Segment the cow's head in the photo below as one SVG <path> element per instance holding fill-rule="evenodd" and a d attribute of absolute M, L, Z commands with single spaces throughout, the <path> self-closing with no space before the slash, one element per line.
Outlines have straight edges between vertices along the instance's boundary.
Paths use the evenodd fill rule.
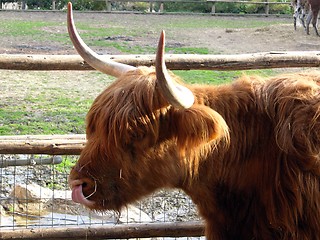
<path fill-rule="evenodd" d="M 112 61 L 96 54 L 80 39 L 73 22 L 71 2 L 68 6 L 68 29 L 70 37 L 76 49 L 86 62 L 96 69 L 109 75 L 116 76 L 116 80 L 96 98 L 87 116 L 87 142 L 76 165 L 70 172 L 69 183 L 73 191 L 72 196 L 74 201 L 81 203 L 92 209 L 103 210 L 111 209 L 118 210 L 123 206 L 140 198 L 159 188 L 168 187 L 179 187 L 184 183 L 187 177 L 195 173 L 203 154 L 208 154 L 220 139 L 228 137 L 228 129 L 224 120 L 217 112 L 199 102 L 191 91 L 173 74 L 167 71 L 164 61 L 164 31 L 161 35 L 158 48 L 155 67 L 134 67 Z"/>

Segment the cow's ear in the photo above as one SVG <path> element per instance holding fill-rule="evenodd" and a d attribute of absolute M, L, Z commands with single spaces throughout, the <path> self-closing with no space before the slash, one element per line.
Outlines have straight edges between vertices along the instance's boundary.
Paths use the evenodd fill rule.
<path fill-rule="evenodd" d="M 177 110 L 175 113 L 174 121 L 178 146 L 181 152 L 185 152 L 185 150 L 195 148 L 201 145 L 215 140 L 218 141 L 224 138 L 224 139 L 229 140 L 229 132 L 228 127 L 225 121 L 221 115 L 207 106 L 194 104 L 191 108 L 181 110 Z"/>

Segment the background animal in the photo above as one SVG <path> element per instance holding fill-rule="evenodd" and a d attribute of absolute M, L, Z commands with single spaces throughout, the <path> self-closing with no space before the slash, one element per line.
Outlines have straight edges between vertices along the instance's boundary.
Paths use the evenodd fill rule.
<path fill-rule="evenodd" d="M 290 239 L 301 240 L 318 239 L 320 235 L 320 117 L 320 76 L 319 72 L 289 74 L 265 79 L 246 75 L 230 84 L 215 86 L 185 84 L 166 68 L 164 60 L 164 32 L 160 36 L 155 67 L 135 67 L 113 62 L 94 53 L 80 38 L 74 26 L 70 2 L 68 8 L 68 28 L 70 37 L 75 47 L 84 60 L 96 69 L 118 78 L 96 98 L 87 116 L 87 143 L 69 177 L 73 200 L 97 211 L 113 210 L 118 211 L 127 204 L 135 201 L 161 188 L 179 188 L 186 192 L 193 200 L 206 224 L 206 238 L 211 239 Z"/>
<path fill-rule="evenodd" d="M 291 4 L 294 10 L 293 19 L 294 17 L 294 29 L 296 30 L 297 19 L 299 19 L 301 23 L 304 28 L 305 29 L 306 29 L 305 20 L 305 18 L 309 11 L 309 5 L 308 0 L 295 0 L 291 2 Z"/>
<path fill-rule="evenodd" d="M 310 22 L 311 22 L 315 31 L 318 36 L 320 36 L 318 32 L 317 26 L 319 10 L 320 10 L 320 0 L 307 0 L 309 4 L 310 7 L 309 12 L 307 16 L 306 23 L 306 31 L 308 35 L 309 33 L 309 28 Z"/>

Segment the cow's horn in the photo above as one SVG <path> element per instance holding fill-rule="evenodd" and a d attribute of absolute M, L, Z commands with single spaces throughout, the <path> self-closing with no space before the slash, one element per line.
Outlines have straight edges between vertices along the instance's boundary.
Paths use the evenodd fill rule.
<path fill-rule="evenodd" d="M 172 106 L 179 108 L 189 108 L 193 105 L 194 101 L 194 96 L 192 92 L 187 88 L 183 86 L 172 80 L 167 70 L 165 63 L 164 57 L 165 39 L 165 34 L 163 30 L 159 40 L 157 53 L 156 58 L 156 70 L 157 82 L 163 94 Z"/>
<path fill-rule="evenodd" d="M 79 35 L 74 24 L 73 17 L 72 4 L 70 1 L 68 4 L 67 22 L 69 35 L 72 42 L 75 48 L 81 57 L 91 66 L 97 70 L 112 76 L 117 77 L 130 70 L 136 69 L 135 67 L 128 65 L 120 63 L 105 59 L 90 49 L 83 41 Z"/>

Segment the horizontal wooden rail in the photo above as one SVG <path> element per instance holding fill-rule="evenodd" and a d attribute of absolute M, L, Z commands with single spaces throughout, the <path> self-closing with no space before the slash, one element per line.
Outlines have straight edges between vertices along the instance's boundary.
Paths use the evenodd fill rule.
<path fill-rule="evenodd" d="M 214 14 L 215 14 L 215 7 L 216 3 L 223 2 L 221 3 L 226 3 L 243 4 L 263 4 L 264 6 L 265 14 L 268 16 L 270 8 L 269 10 L 270 5 L 277 4 L 290 4 L 291 6 L 291 1 L 285 2 L 284 2 L 266 1 L 256 1 L 238 0 L 207 0 L 207 2 L 212 4 L 211 9 L 211 13 Z"/>
<path fill-rule="evenodd" d="M 203 1 L 187 0 L 128 0 L 95 0 L 98 1 L 105 1 L 106 5 L 107 11 L 111 12 L 112 8 L 111 5 L 112 2 L 146 2 L 150 4 L 150 12 L 152 12 L 152 8 L 153 3 L 160 3 L 160 7 L 159 12 L 163 12 L 165 8 L 164 5 L 166 3 L 183 3 L 204 4 L 211 4 L 211 13 L 215 15 L 215 4 L 218 3 L 225 3 L 246 4 L 263 4 L 265 8 L 265 14 L 269 15 L 269 6 L 275 4 L 291 4 L 291 1 L 283 2 L 270 1 L 266 0 L 262 1 L 237 0 L 207 0 Z"/>
<path fill-rule="evenodd" d="M 199 237 L 204 235 L 204 225 L 200 222 L 189 222 L 187 223 L 160 223 L 138 224 L 109 225 L 101 226 L 80 227 L 82 226 L 68 228 L 41 228 L 25 229 L 5 230 L 1 230 L 0 235 L 0 240 L 11 239 L 45 240 L 62 239 L 75 239 L 79 240 L 106 239 L 117 239 L 140 238 L 163 237 Z"/>
<path fill-rule="evenodd" d="M 239 0 L 207 0 L 203 1 L 189 0 L 95 0 L 97 1 L 116 2 L 141 2 L 160 3 L 197 3 L 202 4 L 200 3 L 205 3 L 210 2 L 208 3 L 215 2 L 234 3 L 256 4 L 291 4 L 291 2 L 289 1 L 285 2 L 267 1 L 259 1 Z"/>
<path fill-rule="evenodd" d="M 169 54 L 165 55 L 167 67 L 173 70 L 242 70 L 257 69 L 280 68 L 305 67 L 320 67 L 320 51 L 302 51 L 300 52 L 265 52 L 248 54 L 232 55 L 202 55 L 180 54 Z M 80 56 L 76 55 L 22 55 L 0 54 L 0 69 L 17 70 L 93 70 Z M 115 61 L 135 66 L 150 66 L 154 65 L 155 55 L 114 55 L 112 56 L 105 56 L 106 59 L 109 58 Z"/>
<path fill-rule="evenodd" d="M 270 5 L 275 4 L 291 4 L 291 2 L 290 1 L 286 2 L 282 2 L 266 1 L 253 1 L 237 0 L 232 0 L 234 1 L 226 0 L 205 0 L 208 2 L 218 2 L 229 3 L 233 3 L 250 4 L 272 4 Z"/>
<path fill-rule="evenodd" d="M 200 4 L 203 3 L 207 3 L 207 1 L 203 1 L 189 0 L 95 0 L 98 1 L 115 2 L 141 2 L 158 3 L 196 3 Z"/>
<path fill-rule="evenodd" d="M 52 156 L 48 158 L 36 158 L 32 157 L 16 158 L 0 158 L 0 168 L 4 168 L 12 166 L 26 166 L 45 165 L 60 164 L 63 160 L 61 156 Z M 1 219 L 1 215 L 0 217 Z"/>
<path fill-rule="evenodd" d="M 86 138 L 84 134 L 77 134 L 73 135 L 30 135 L 4 136 L 0 136 L 0 154 L 39 154 L 62 155 L 79 155 L 84 146 L 86 142 Z"/>

